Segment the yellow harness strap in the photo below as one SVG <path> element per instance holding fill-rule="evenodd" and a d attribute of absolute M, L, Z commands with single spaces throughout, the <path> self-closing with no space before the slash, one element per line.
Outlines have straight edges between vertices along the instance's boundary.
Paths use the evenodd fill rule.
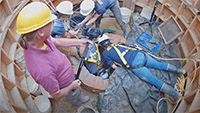
<path fill-rule="evenodd" d="M 101 62 L 101 60 L 100 51 L 99 53 L 98 45 L 96 43 L 95 45 L 97 49 L 96 48 L 96 52 L 91 58 L 87 59 L 89 58 L 85 58 L 86 61 L 92 62 L 98 65 L 98 69 L 101 68 L 99 67 L 103 65 L 99 63 Z M 98 60 L 96 60 L 92 57 L 95 55 L 98 54 Z"/>
<path fill-rule="evenodd" d="M 115 46 L 119 46 L 117 45 L 111 44 L 111 47 L 113 47 L 119 56 L 123 63 L 127 68 L 130 68 L 130 65 L 128 65 L 126 59 L 125 61 L 124 55 L 128 52 L 128 48 L 129 47 L 123 46 L 127 48 L 126 50 L 121 53 L 120 50 Z M 118 65 L 120 65 L 118 63 L 114 62 L 115 63 Z M 122 47 L 121 44 L 120 46 Z"/>
<path fill-rule="evenodd" d="M 139 50 L 137 48 L 129 47 L 122 45 L 116 44 L 118 45 L 110 44 L 112 45 L 121 47 L 126 48 L 130 50 Z"/>

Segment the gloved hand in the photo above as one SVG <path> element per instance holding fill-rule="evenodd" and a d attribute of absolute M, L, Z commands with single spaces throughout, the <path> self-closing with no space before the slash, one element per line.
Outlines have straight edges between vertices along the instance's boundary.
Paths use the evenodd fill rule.
<path fill-rule="evenodd" d="M 81 81 L 79 79 L 72 82 L 72 90 L 74 90 L 80 87 L 81 83 Z"/>

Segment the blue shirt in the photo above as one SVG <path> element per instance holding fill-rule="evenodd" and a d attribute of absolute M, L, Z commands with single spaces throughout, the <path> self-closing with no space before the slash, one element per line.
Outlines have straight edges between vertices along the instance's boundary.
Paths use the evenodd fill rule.
<path fill-rule="evenodd" d="M 104 3 L 102 4 L 97 3 L 99 2 L 95 2 L 95 9 L 93 10 L 95 10 L 97 14 L 104 14 L 106 11 L 108 9 L 113 6 L 113 5 L 117 3 L 116 0 L 112 0 L 112 2 L 109 0 L 100 0 Z"/>
<path fill-rule="evenodd" d="M 105 59 L 108 65 L 112 66 L 114 63 L 115 62 L 116 62 L 121 65 L 124 66 L 125 66 L 120 58 L 118 54 L 115 50 L 114 48 L 109 46 L 105 51 L 104 49 L 103 56 Z M 138 51 L 133 50 L 129 50 L 124 56 L 125 59 L 129 66 L 130 65 L 131 65 L 134 59 L 138 52 Z M 116 46 L 119 50 L 121 53 L 127 49 L 127 48 L 122 47 L 118 46 Z"/>
<path fill-rule="evenodd" d="M 52 25 L 52 29 L 51 36 L 55 37 L 56 35 L 60 36 L 64 34 L 66 31 L 62 20 L 58 18 L 55 20 L 54 21 Z"/>

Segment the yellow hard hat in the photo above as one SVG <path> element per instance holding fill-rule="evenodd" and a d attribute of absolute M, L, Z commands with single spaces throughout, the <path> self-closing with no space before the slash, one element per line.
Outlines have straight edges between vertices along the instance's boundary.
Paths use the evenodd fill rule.
<path fill-rule="evenodd" d="M 56 16 L 51 14 L 51 12 L 47 5 L 41 2 L 31 2 L 31 3 L 27 5 L 20 11 L 18 15 L 16 24 L 17 26 L 17 33 L 21 34 L 25 34 L 36 30 L 44 26 L 55 19 L 56 19 Z"/>

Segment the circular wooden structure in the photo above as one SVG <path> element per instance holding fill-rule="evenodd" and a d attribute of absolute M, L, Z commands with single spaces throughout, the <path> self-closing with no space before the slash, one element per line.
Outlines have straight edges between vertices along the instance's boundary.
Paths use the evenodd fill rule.
<path fill-rule="evenodd" d="M 109 81 L 108 79 L 104 80 L 98 76 L 96 76 L 92 74 L 90 74 L 84 66 L 83 67 L 80 74 L 80 78 L 79 78 L 82 82 L 83 86 L 88 90 L 95 93 L 99 93 L 105 91 L 105 90 L 108 86 Z M 80 62 L 80 58 L 79 60 L 73 57 L 76 56 L 74 57 L 79 57 L 77 53 L 77 51 L 76 47 L 67 47 L 63 48 L 59 47 L 60 52 L 61 51 L 68 56 L 72 63 L 74 70 L 75 74 L 77 72 Z M 114 34 L 104 33 L 110 37 L 112 43 L 120 42 L 125 44 L 126 40 L 123 36 L 116 35 Z M 80 52 L 82 56 L 85 47 L 83 46 L 84 47 L 80 47 Z"/>
<path fill-rule="evenodd" d="M 19 48 L 18 39 L 21 37 L 15 32 L 16 28 L 16 17 L 20 10 L 29 2 L 32 0 L 0 0 L 0 13 L 1 17 L 0 22 L 0 42 L 1 52 L 0 50 L 1 61 L 0 68 L 1 66 L 0 83 L 0 99 L 1 103 L 0 108 L 0 112 L 13 113 L 26 113 L 28 112 L 39 113 L 38 109 L 35 104 L 33 100 L 35 97 L 30 94 L 28 90 L 26 80 L 27 76 L 15 61 L 15 56 L 17 48 Z M 200 17 L 196 14 L 200 11 L 199 7 L 200 1 L 198 0 L 174 0 L 176 1 L 168 0 L 159 0 L 156 11 L 156 21 L 164 22 L 171 16 L 173 16 L 175 20 L 183 31 L 183 34 L 178 37 L 172 42 L 176 48 L 177 54 L 180 57 L 193 57 L 196 52 L 197 54 L 196 59 L 200 58 L 199 52 L 200 53 L 199 47 L 200 43 Z M 186 69 L 187 74 L 186 81 L 187 79 L 186 86 L 188 86 L 193 78 L 195 77 L 195 79 L 191 86 L 186 92 L 176 112 L 186 112 L 188 113 L 199 112 L 200 105 L 199 101 L 200 97 L 200 77 L 200 68 L 199 64 L 195 71 L 192 63 L 188 61 L 182 61 L 182 67 Z M 103 80 L 100 78 L 92 75 L 86 74 L 87 75 L 82 74 L 80 78 L 81 78 L 85 87 L 94 92 L 101 92 L 105 90 L 108 85 L 109 80 Z M 138 0 L 134 2 L 136 0 L 119 0 L 121 5 L 126 3 L 132 6 L 133 10 L 137 11 L 141 11 L 148 7 L 152 9 L 154 6 L 154 0 Z M 57 4 L 63 0 L 52 0 Z M 94 82 L 87 82 L 88 78 L 89 79 Z M 196 76 L 194 75 L 196 70 Z"/>

